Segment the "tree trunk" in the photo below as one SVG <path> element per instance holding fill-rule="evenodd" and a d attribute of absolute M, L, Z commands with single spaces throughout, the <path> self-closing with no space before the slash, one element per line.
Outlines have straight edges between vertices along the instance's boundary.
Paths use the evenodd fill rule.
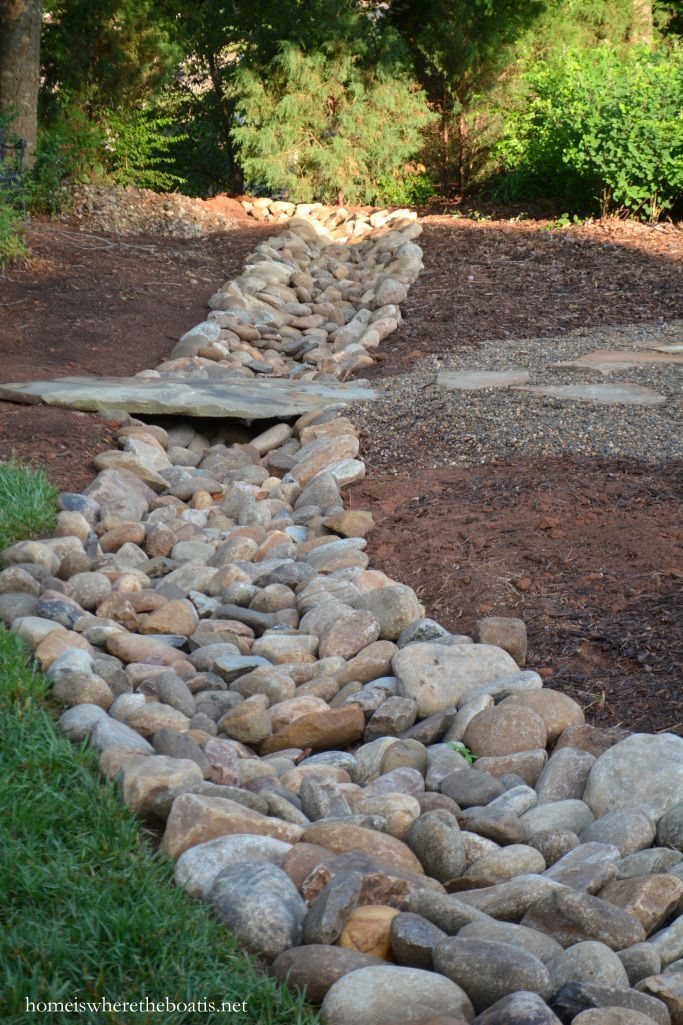
<path fill-rule="evenodd" d="M 447 104 L 443 105 L 441 117 L 441 131 L 443 154 L 442 172 L 444 185 L 446 194 L 448 194 L 450 186 L 450 118 L 452 113 Z"/>
<path fill-rule="evenodd" d="M 37 107 L 40 76 L 40 40 L 42 0 L 0 0 L 0 114 L 11 118 L 10 134 L 19 136 L 26 144 L 24 159 L 25 166 L 31 167 L 35 158 L 37 130 Z"/>
<path fill-rule="evenodd" d="M 653 43 L 654 28 L 653 17 L 653 7 L 652 0 L 632 0 L 633 4 L 633 15 L 629 37 L 629 41 L 633 44 L 643 44 L 651 47 Z"/>
<path fill-rule="evenodd" d="M 466 183 L 467 150 L 468 144 L 468 133 L 466 117 L 464 108 L 462 104 L 458 116 L 458 128 L 459 144 L 458 159 L 459 187 L 461 198 L 464 194 Z"/>

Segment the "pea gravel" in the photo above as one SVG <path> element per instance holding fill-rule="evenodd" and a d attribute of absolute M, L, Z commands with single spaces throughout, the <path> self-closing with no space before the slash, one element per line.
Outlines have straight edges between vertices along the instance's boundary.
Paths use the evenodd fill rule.
<path fill-rule="evenodd" d="M 581 329 L 561 336 L 485 342 L 477 349 L 422 358 L 408 373 L 371 382 L 379 394 L 377 401 L 356 406 L 354 420 L 364 433 L 365 454 L 369 465 L 394 472 L 447 465 L 472 466 L 519 455 L 538 457 L 567 455 L 630 458 L 657 465 L 683 456 L 681 424 L 683 365 L 672 363 L 652 363 L 604 374 L 592 368 L 555 367 L 551 364 L 576 359 L 596 349 L 637 350 L 683 342 L 683 319 L 666 323 L 654 322 L 608 328 Z M 440 370 L 503 370 L 525 366 L 530 372 L 529 384 L 630 383 L 652 388 L 668 399 L 660 406 L 606 405 L 546 397 L 508 389 L 450 391 L 436 384 Z"/>

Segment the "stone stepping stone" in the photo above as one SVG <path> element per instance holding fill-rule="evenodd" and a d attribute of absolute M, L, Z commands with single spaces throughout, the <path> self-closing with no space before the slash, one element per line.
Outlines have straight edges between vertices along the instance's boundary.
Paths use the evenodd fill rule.
<path fill-rule="evenodd" d="M 511 368 L 510 370 L 498 371 L 453 371 L 445 370 L 440 372 L 437 377 L 437 384 L 448 390 L 477 390 L 509 387 L 513 385 L 523 384 L 529 380 L 529 371 L 523 368 Z"/>
<path fill-rule="evenodd" d="M 553 367 L 586 367 L 608 374 L 614 371 L 654 363 L 670 363 L 683 364 L 683 346 L 676 346 L 670 351 L 665 347 L 657 351 L 626 351 L 598 349 L 588 353 L 574 360 L 564 361 L 552 364 Z"/>
<path fill-rule="evenodd" d="M 11 384 L 0 387 L 0 398 L 7 401 L 44 404 L 87 411 L 95 411 L 108 408 L 123 410 L 131 413 L 243 418 L 250 420 L 293 417 L 332 404 L 373 399 L 376 393 L 367 388 L 349 385 L 330 386 L 314 382 L 297 382 L 287 379 L 226 381 L 174 378 L 107 377 L 68 377 L 58 379 Z"/>
<path fill-rule="evenodd" d="M 619 385 L 605 384 L 547 385 L 525 385 L 517 386 L 512 390 L 529 392 L 538 395 L 573 401 L 581 401 L 599 404 L 619 404 L 645 406 L 654 406 L 666 402 L 666 397 L 652 389 L 633 384 L 624 383 Z"/>

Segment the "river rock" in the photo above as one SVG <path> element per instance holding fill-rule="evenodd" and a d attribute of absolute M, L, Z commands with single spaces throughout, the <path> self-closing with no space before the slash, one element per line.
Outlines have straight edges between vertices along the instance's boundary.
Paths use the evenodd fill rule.
<path fill-rule="evenodd" d="M 386 961 L 391 960 L 391 943 L 390 934 L 391 922 L 398 913 L 397 909 L 386 905 L 367 905 L 352 910 L 339 936 L 338 942 L 340 946 L 362 952 Z"/>
<path fill-rule="evenodd" d="M 457 937 L 444 940 L 435 947 L 433 957 L 436 970 L 461 986 L 471 1000 L 476 1011 L 480 1013 L 497 1001 L 520 990 L 533 992 L 545 999 L 550 996 L 552 986 L 548 970 L 542 962 L 527 951 L 499 941 L 472 939 L 462 939 Z"/>
<path fill-rule="evenodd" d="M 465 926 L 458 932 L 458 936 L 463 939 L 470 938 L 498 941 L 523 948 L 540 960 L 543 964 L 547 964 L 563 952 L 560 944 L 549 936 L 533 929 L 509 922 L 501 922 L 490 919 L 473 922 Z"/>
<path fill-rule="evenodd" d="M 478 686 L 517 672 L 517 666 L 511 656 L 501 648 L 483 644 L 467 644 L 446 645 L 435 642 L 422 642 L 410 644 L 399 650 L 392 660 L 392 670 L 398 681 L 399 695 L 414 698 L 418 704 L 418 718 L 424 718 L 461 703 L 466 694 Z"/>
<path fill-rule="evenodd" d="M 634 734 L 616 744 L 599 757 L 589 776 L 584 798 L 596 816 L 601 816 L 616 809 L 629 806 L 641 809 L 658 819 L 679 801 L 683 785 L 683 739 L 672 734 Z"/>
<path fill-rule="evenodd" d="M 616 1019 L 620 1024 L 630 1022 L 629 1012 L 635 1012 L 657 1025 L 670 1025 L 670 1017 L 664 1004 L 657 999 L 624 987 L 597 983 L 589 979 L 569 982 L 561 987 L 554 995 L 550 1003 L 552 1007 L 560 1016 L 562 1021 L 573 1022 L 586 1010 L 603 1008 L 611 1013 L 623 1015 Z"/>
<path fill-rule="evenodd" d="M 542 772 L 536 784 L 539 804 L 569 799 L 582 799 L 588 777 L 596 760 L 590 753 L 569 747 L 554 752 Z"/>
<path fill-rule="evenodd" d="M 266 861 L 281 867 L 286 854 L 293 849 L 291 845 L 272 837 L 246 834 L 236 834 L 221 837 L 193 846 L 180 855 L 176 863 L 174 876 L 176 884 L 197 899 L 208 900 L 214 882 L 219 873 L 227 867 L 245 862 Z"/>
<path fill-rule="evenodd" d="M 422 916 L 407 912 L 403 912 L 393 918 L 390 929 L 391 950 L 394 958 L 398 964 L 431 970 L 433 966 L 432 959 L 432 952 L 437 943 L 446 938 L 445 933 Z"/>
<path fill-rule="evenodd" d="M 544 1001 L 537 994 L 526 991 L 521 991 L 497 1001 L 475 1019 L 474 1025 L 560 1025 L 560 1021 Z"/>
<path fill-rule="evenodd" d="M 394 837 L 339 820 L 313 823 L 305 831 L 302 838 L 306 843 L 316 844 L 338 853 L 357 851 L 368 854 L 393 867 L 410 872 L 421 874 L 423 870 L 418 859 L 406 844 Z"/>
<path fill-rule="evenodd" d="M 339 979 L 329 990 L 322 1004 L 321 1018 L 324 1025 L 357 1025 L 361 1021 L 366 1025 L 417 1025 L 436 1015 L 457 1016 L 463 1023 L 471 1020 L 473 1013 L 471 1002 L 460 987 L 448 979 L 420 969 L 386 965 L 361 968 Z"/>
<path fill-rule="evenodd" d="M 305 995 L 308 1002 L 317 1006 L 321 1004 L 332 985 L 344 976 L 361 968 L 380 965 L 381 961 L 371 956 L 357 951 L 330 945 L 310 944 L 304 946 L 291 948 L 278 955 L 271 966 L 272 973 L 280 982 Z"/>
<path fill-rule="evenodd" d="M 544 747 L 546 743 L 546 727 L 544 721 L 533 709 L 514 705 L 510 706 L 504 703 L 481 712 L 472 719 L 465 732 L 463 741 L 475 756 L 501 756 Z"/>
<path fill-rule="evenodd" d="M 497 646 L 508 652 L 519 666 L 523 667 L 526 661 L 527 649 L 527 635 L 526 626 L 522 619 L 502 617 L 485 617 L 477 622 L 474 634 L 475 640 L 481 643 Z"/>
<path fill-rule="evenodd" d="M 220 836 L 249 833 L 253 834 L 271 836 L 292 844 L 299 840 L 303 831 L 300 826 L 262 815 L 234 801 L 220 798 L 203 797 L 198 794 L 187 793 L 179 795 L 174 802 L 167 820 L 161 847 L 161 853 L 176 860 L 186 849 Z"/>
<path fill-rule="evenodd" d="M 121 782 L 123 801 L 130 810 L 142 816 L 148 815 L 152 810 L 154 800 L 160 792 L 169 790 L 175 787 L 201 782 L 203 773 L 194 761 L 157 755 L 126 765 L 123 769 Z"/>
<path fill-rule="evenodd" d="M 545 877 L 576 890 L 595 894 L 616 876 L 619 853 L 618 849 L 612 845 L 595 842 L 591 842 L 578 845 L 554 863 L 545 873 Z"/>
<path fill-rule="evenodd" d="M 362 736 L 365 726 L 365 720 L 362 710 L 352 705 L 345 708 L 326 711 L 313 712 L 300 717 L 288 726 L 269 737 L 261 746 L 261 754 L 267 754 L 289 748 L 310 748 L 316 751 L 334 748 L 351 744 Z"/>
<path fill-rule="evenodd" d="M 563 888 L 558 888 L 548 893 L 532 906 L 520 923 L 550 934 L 565 947 L 586 940 L 596 940 L 616 950 L 644 941 L 645 932 L 640 922 L 626 912 L 604 900 L 587 894 Z"/>
<path fill-rule="evenodd" d="M 630 985 L 627 974 L 622 963 L 617 954 L 604 944 L 596 941 L 583 941 L 575 944 L 557 955 L 548 965 L 554 993 L 568 983 L 581 982 L 593 982 L 619 990 L 628 990 Z"/>
<path fill-rule="evenodd" d="M 215 912 L 226 925 L 245 949 L 271 961 L 284 950 L 300 945 L 306 906 L 288 876 L 278 866 L 265 862 L 242 862 L 220 871 L 213 883 L 210 898 Z"/>
<path fill-rule="evenodd" d="M 465 853 L 457 819 L 448 812 L 437 810 L 420 815 L 409 829 L 404 840 L 419 859 L 427 875 L 442 881 L 458 877 L 464 870 L 466 863 Z"/>
<path fill-rule="evenodd" d="M 683 893 L 683 881 L 669 874 L 656 874 L 647 876 L 611 881 L 600 891 L 600 897 L 623 909 L 640 922 L 648 935 L 665 922 L 677 907 Z"/>
<path fill-rule="evenodd" d="M 374 589 L 360 596 L 355 607 L 371 612 L 380 623 L 380 639 L 396 641 L 404 629 L 424 616 L 424 610 L 411 588 L 401 584 L 393 584 L 388 586 Z"/>
<path fill-rule="evenodd" d="M 651 845 L 655 836 L 655 823 L 649 815 L 640 809 L 618 809 L 603 815 L 584 829 L 580 835 L 583 842 L 599 842 L 612 845 L 618 848 L 622 857 L 636 852 Z"/>

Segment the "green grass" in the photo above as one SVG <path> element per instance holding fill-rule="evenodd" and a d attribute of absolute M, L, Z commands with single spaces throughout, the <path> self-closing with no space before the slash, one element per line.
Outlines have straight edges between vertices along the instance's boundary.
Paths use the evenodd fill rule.
<path fill-rule="evenodd" d="M 18 463 L 13 457 L 9 462 L 0 463 L 0 551 L 15 541 L 39 535 L 48 535 L 53 528 L 56 520 L 56 498 L 59 491 L 49 480 L 44 470 L 35 471 Z"/>
<path fill-rule="evenodd" d="M 173 864 L 155 853 L 139 822 L 123 807 L 114 785 L 100 781 L 94 755 L 84 744 L 77 748 L 57 731 L 45 677 L 32 667 L 26 649 L 16 636 L 0 628 L 0 905 L 3 922 L 0 932 L 0 1021 L 13 1025 L 74 1025 L 129 1025 L 134 1022 L 181 1025 L 238 1022 L 242 1025 L 313 1025 L 318 1019 L 304 1004 L 260 971 L 255 961 L 237 951 L 235 941 L 206 905 L 201 905 L 172 884 Z M 35 474 L 12 463 L 0 467 L 0 546 L 51 526 L 55 490 L 43 474 Z M 135 1013 L 129 1010 L 30 1011 L 25 1002 L 136 1001 L 146 998 L 156 1001 L 246 1004 L 246 1010 L 205 1012 L 201 1009 Z"/>
<path fill-rule="evenodd" d="M 3 741 L 0 762 L 0 900 L 4 922 L 0 938 L 0 1020 L 18 1025 L 31 1022 L 107 1023 L 154 1022 L 165 1025 L 238 1021 L 243 1025 L 311 1025 L 317 1020 L 310 1010 L 258 970 L 255 962 L 236 951 L 234 940 L 209 910 L 172 885 L 172 863 L 153 853 L 136 819 L 124 808 L 113 784 L 103 784 L 96 773 L 94 757 L 85 745 L 75 747 L 57 732 L 48 702 L 46 678 L 30 667 L 22 642 L 11 633 L 0 630 L 0 735 Z M 137 1000 L 146 996 L 153 1000 L 247 1002 L 246 1013 L 105 1013 L 99 1012 L 40 1014 L 26 1012 L 26 1001 Z"/>

